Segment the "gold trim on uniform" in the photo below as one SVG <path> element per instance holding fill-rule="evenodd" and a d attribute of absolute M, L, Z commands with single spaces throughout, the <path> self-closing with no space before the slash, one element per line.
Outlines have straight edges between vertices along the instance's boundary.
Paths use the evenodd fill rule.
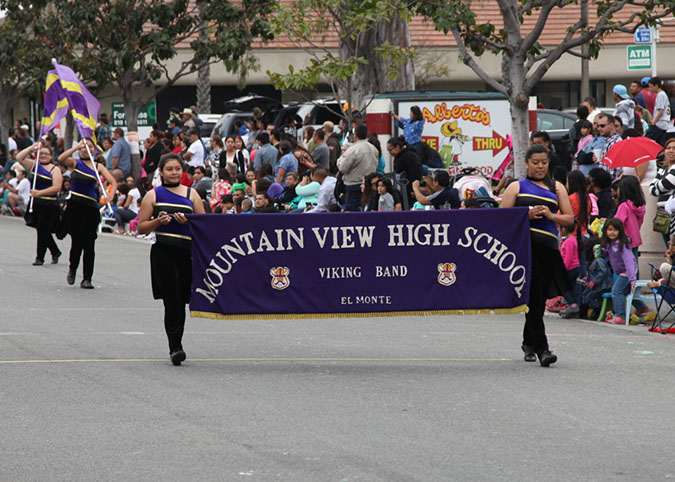
<path fill-rule="evenodd" d="M 191 240 L 191 237 L 189 236 L 182 235 L 170 233 L 155 231 L 155 234 L 158 235 L 166 236 L 184 239 Z"/>
<path fill-rule="evenodd" d="M 70 192 L 75 195 L 87 199 L 94 201 L 94 202 L 98 203 L 98 200 L 85 195 L 71 190 Z"/>
<path fill-rule="evenodd" d="M 544 230 L 540 230 L 535 228 L 530 227 L 530 230 L 538 233 L 545 234 L 554 238 L 557 240 L 558 238 L 558 236 L 554 235 L 554 234 Z"/>
<path fill-rule="evenodd" d="M 83 172 L 78 169 L 76 169 L 73 171 L 82 174 L 84 176 L 89 177 L 97 181 L 98 183 L 98 179 L 96 177 L 89 174 Z"/>
<path fill-rule="evenodd" d="M 528 194 L 524 194 L 518 193 L 517 197 L 523 196 L 521 197 L 529 197 L 544 200 L 551 203 L 555 204 L 555 206 L 558 206 L 558 202 L 550 198 Z"/>
<path fill-rule="evenodd" d="M 182 208 L 187 209 L 191 212 L 194 210 L 189 206 L 181 204 L 163 203 L 155 203 L 155 207 L 164 206 L 168 206 Z"/>

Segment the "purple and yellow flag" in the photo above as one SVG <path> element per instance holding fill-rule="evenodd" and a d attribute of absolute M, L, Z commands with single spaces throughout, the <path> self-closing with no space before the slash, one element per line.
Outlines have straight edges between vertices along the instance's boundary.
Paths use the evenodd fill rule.
<path fill-rule="evenodd" d="M 68 67 L 60 65 L 53 60 L 55 70 L 49 72 L 54 72 L 65 94 L 75 121 L 79 132 L 82 138 L 92 138 L 96 144 L 94 132 L 95 131 L 100 104 L 96 98 L 92 95 L 78 78 L 74 71 Z"/>
<path fill-rule="evenodd" d="M 41 124 L 40 139 L 51 130 L 56 127 L 67 114 L 69 109 L 69 105 L 67 97 L 60 82 L 58 82 L 59 78 L 55 70 L 48 71 L 45 93 L 43 116 Z"/>

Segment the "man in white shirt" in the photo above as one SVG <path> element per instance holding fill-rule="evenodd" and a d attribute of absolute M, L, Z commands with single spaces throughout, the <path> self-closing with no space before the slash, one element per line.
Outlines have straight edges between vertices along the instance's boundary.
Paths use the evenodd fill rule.
<path fill-rule="evenodd" d="M 15 214 L 24 215 L 29 202 L 31 186 L 30 182 L 26 177 L 26 173 L 23 169 L 17 171 L 17 182 L 16 187 L 9 186 L 6 188 L 10 191 L 8 194 L 8 201 L 12 210 Z"/>
<path fill-rule="evenodd" d="M 656 95 L 654 110 L 653 120 L 649 129 L 645 136 L 663 145 L 666 139 L 666 132 L 672 125 L 670 103 L 667 94 L 661 88 L 662 82 L 659 77 L 652 77 L 649 81 L 649 86 L 650 92 Z"/>
<path fill-rule="evenodd" d="M 188 149 L 183 155 L 184 160 L 191 166 L 195 167 L 204 165 L 204 147 L 197 130 L 193 128 L 189 130 L 186 134 L 190 143 L 190 147 Z"/>
<path fill-rule="evenodd" d="M 7 153 L 11 152 L 13 150 L 17 150 L 17 144 L 15 140 L 12 136 L 14 135 L 14 129 L 10 129 L 10 134 L 8 138 L 8 149 Z"/>

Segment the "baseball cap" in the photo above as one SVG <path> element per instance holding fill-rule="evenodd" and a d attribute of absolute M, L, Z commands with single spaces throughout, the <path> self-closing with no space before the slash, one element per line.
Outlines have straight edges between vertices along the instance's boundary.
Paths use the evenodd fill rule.
<path fill-rule="evenodd" d="M 186 132 L 186 136 L 194 135 L 198 135 L 199 137 L 199 131 L 195 128 L 191 128 Z"/>
<path fill-rule="evenodd" d="M 613 93 L 617 95 L 623 99 L 628 99 L 630 98 L 628 94 L 627 95 L 627 90 L 625 86 L 620 84 L 616 84 L 613 89 Z"/>
<path fill-rule="evenodd" d="M 646 87 L 647 87 L 650 79 L 650 77 L 643 77 L 641 80 L 641 86 Z"/>

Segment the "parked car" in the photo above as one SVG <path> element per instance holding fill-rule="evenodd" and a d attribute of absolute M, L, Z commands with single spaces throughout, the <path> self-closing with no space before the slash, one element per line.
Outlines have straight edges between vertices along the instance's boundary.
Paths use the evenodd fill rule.
<path fill-rule="evenodd" d="M 326 121 L 330 121 L 337 127 L 342 117 L 343 102 L 332 99 L 320 99 L 298 105 L 294 113 L 296 121 L 300 120 L 297 135 L 299 140 L 302 140 L 304 131 L 306 127 L 311 126 L 315 129 L 322 127 Z M 281 125 L 286 125 L 282 123 L 289 117 L 282 117 L 281 112 L 278 118 Z M 286 116 L 290 115 L 291 110 L 284 114 Z M 304 127 L 301 123 L 305 123 Z"/>
<path fill-rule="evenodd" d="M 210 150 L 210 139 L 213 132 L 214 128 L 218 121 L 222 116 L 222 114 L 200 114 L 199 117 L 203 122 L 199 128 L 200 132 L 200 136 L 207 150 Z"/>
<path fill-rule="evenodd" d="M 551 142 L 556 153 L 564 165 L 571 165 L 572 157 L 574 153 L 572 150 L 572 142 L 569 136 L 569 130 L 577 120 L 576 115 L 562 111 L 546 109 L 537 109 L 537 130 L 547 132 L 551 138 Z"/>
<path fill-rule="evenodd" d="M 267 122 L 274 122 L 277 115 L 285 106 L 279 101 L 269 97 L 253 95 L 242 96 L 225 102 L 224 106 L 226 113 L 221 116 L 215 124 L 211 134 L 215 133 L 224 138 L 235 133 L 234 125 L 237 120 L 241 120 L 248 123 L 252 118 L 252 112 L 255 107 L 259 107 L 263 113 L 263 120 Z"/>

